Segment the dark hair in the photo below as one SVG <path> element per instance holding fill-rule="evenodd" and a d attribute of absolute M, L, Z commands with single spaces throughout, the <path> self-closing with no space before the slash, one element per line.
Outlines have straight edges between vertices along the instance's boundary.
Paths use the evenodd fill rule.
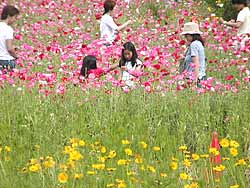
<path fill-rule="evenodd" d="M 123 46 L 122 52 L 121 55 L 121 59 L 119 63 L 119 67 L 124 66 L 125 66 L 126 61 L 127 61 L 124 55 L 124 51 L 127 50 L 131 52 L 132 52 L 132 57 L 130 61 L 131 61 L 132 66 L 133 66 L 137 63 L 138 55 L 136 51 L 135 47 L 132 42 L 126 42 Z"/>
<path fill-rule="evenodd" d="M 232 3 L 233 5 L 238 4 L 244 4 L 244 6 L 247 6 L 248 3 L 247 0 L 232 0 Z"/>
<path fill-rule="evenodd" d="M 1 20 L 6 20 L 9 16 L 11 17 L 15 16 L 19 14 L 19 10 L 15 7 L 11 5 L 8 5 L 4 7 L 2 11 L 1 18 Z"/>
<path fill-rule="evenodd" d="M 196 41 L 197 40 L 201 42 L 203 46 L 205 46 L 205 42 L 201 36 L 200 34 L 191 34 L 192 38 L 192 42 Z"/>
<path fill-rule="evenodd" d="M 96 58 L 95 56 L 91 55 L 86 55 L 88 56 L 84 57 L 81 70 L 80 72 L 80 76 L 81 75 L 85 77 L 89 76 L 88 75 L 88 71 L 92 69 L 97 69 Z"/>
<path fill-rule="evenodd" d="M 106 0 L 104 3 L 104 11 L 103 15 L 104 15 L 110 11 L 112 11 L 114 8 L 116 4 L 117 3 L 113 0 Z"/>

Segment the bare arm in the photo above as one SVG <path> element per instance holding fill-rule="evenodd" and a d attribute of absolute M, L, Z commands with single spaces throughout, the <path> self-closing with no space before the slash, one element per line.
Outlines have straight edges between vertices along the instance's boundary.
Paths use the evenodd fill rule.
<path fill-rule="evenodd" d="M 6 42 L 7 49 L 10 55 L 15 58 L 19 58 L 18 57 L 16 53 L 16 51 L 13 45 L 13 40 L 11 39 L 7 39 Z"/>
<path fill-rule="evenodd" d="M 133 21 L 129 20 L 117 28 L 118 31 L 120 31 L 127 27 L 128 25 L 132 23 L 132 22 Z"/>
<path fill-rule="evenodd" d="M 199 62 L 199 57 L 197 56 L 193 56 L 192 59 L 192 63 L 195 64 L 195 80 L 198 80 L 199 70 L 199 65 L 200 67 Z"/>
<path fill-rule="evenodd" d="M 232 20 L 230 21 L 226 21 L 222 18 L 221 17 L 219 21 L 225 25 L 232 27 L 239 28 L 242 24 L 242 22 L 238 21 L 236 21 L 236 22 Z"/>

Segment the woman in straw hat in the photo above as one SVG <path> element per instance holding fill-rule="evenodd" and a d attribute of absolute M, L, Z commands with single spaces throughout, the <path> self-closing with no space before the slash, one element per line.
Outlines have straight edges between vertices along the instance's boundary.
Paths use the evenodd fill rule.
<path fill-rule="evenodd" d="M 188 43 L 188 47 L 186 53 L 185 52 L 184 67 L 184 73 L 188 74 L 187 75 L 187 78 L 192 80 L 197 81 L 197 86 L 200 87 L 200 81 L 202 80 L 206 80 L 206 71 L 205 73 L 206 68 L 204 44 L 204 42 L 201 36 L 202 32 L 199 29 L 199 27 L 197 23 L 191 22 L 187 22 L 189 23 L 184 24 L 183 32 L 180 34 L 184 35 Z"/>

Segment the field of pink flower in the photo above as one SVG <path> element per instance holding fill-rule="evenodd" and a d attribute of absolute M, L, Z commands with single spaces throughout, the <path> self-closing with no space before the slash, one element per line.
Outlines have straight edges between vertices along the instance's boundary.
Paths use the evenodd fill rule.
<path fill-rule="evenodd" d="M 219 24 L 218 19 L 204 3 L 190 0 L 179 3 L 170 3 L 166 5 L 165 1 L 131 0 L 129 6 L 122 0 L 117 0 L 117 6 L 115 10 L 115 17 L 118 24 L 130 19 L 137 20 L 124 31 L 119 33 L 119 39 L 116 44 L 103 50 L 99 38 L 99 21 L 103 11 L 102 1 L 58 0 L 54 1 L 44 0 L 25 0 L 14 2 L 22 12 L 15 28 L 15 42 L 20 51 L 16 70 L 7 74 L 0 74 L 0 188 L 7 188 L 76 188 L 80 187 L 93 188 L 115 187 L 142 188 L 162 187 L 177 188 L 248 188 L 250 169 L 250 115 L 249 105 L 250 101 L 249 87 L 250 79 L 250 43 L 239 49 L 235 49 L 236 31 Z M 129 40 L 134 43 L 145 68 L 140 74 L 136 88 L 132 90 L 123 90 L 119 77 L 119 70 L 115 70 L 99 78 L 91 78 L 87 83 L 78 77 L 83 57 L 88 54 L 97 55 L 99 66 L 106 68 L 112 64 L 118 63 L 121 54 L 122 44 Z M 207 66 L 207 81 L 202 82 L 202 88 L 197 88 L 193 85 L 188 85 L 177 72 L 179 63 L 184 50 L 185 40 L 180 34 L 183 24 L 190 20 L 199 22 L 206 42 Z M 216 130 L 218 132 L 221 149 L 210 146 L 211 133 Z M 221 163 L 213 163 L 213 158 L 221 155 Z M 5 0 L 0 6 L 4 6 Z"/>

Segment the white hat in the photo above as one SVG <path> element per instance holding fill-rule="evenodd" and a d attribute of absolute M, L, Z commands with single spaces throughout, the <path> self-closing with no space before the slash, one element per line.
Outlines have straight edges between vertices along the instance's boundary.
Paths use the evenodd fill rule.
<path fill-rule="evenodd" d="M 190 34 L 202 34 L 202 33 L 199 29 L 199 25 L 197 23 L 191 22 L 186 23 L 184 24 L 183 33 L 182 31 L 181 35 Z"/>

